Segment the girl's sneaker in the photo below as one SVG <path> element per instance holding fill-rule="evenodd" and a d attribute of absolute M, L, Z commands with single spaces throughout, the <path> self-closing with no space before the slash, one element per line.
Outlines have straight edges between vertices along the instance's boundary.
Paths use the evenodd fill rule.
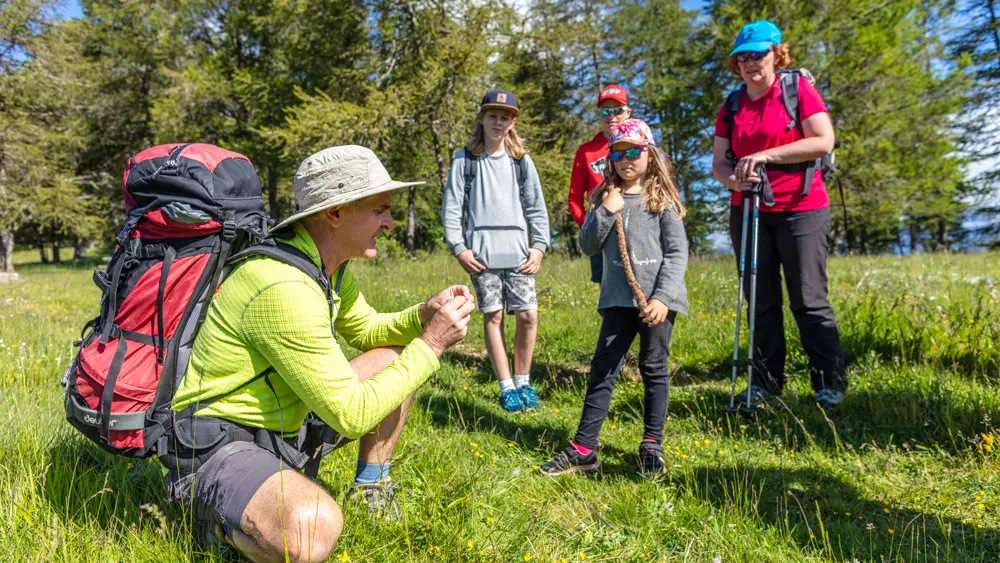
<path fill-rule="evenodd" d="M 526 409 L 517 390 L 515 389 L 507 389 L 509 390 L 502 391 L 500 395 L 500 403 L 504 409 L 510 412 L 520 412 Z"/>
<path fill-rule="evenodd" d="M 663 450 L 661 445 L 651 442 L 644 442 L 640 444 L 638 451 L 640 462 L 640 471 L 643 477 L 648 479 L 666 473 Z"/>
<path fill-rule="evenodd" d="M 520 386 L 516 389 L 525 410 L 540 408 L 540 402 L 530 384 Z"/>
<path fill-rule="evenodd" d="M 540 472 L 545 475 L 554 476 L 579 471 L 593 472 L 600 468 L 600 462 L 597 458 L 596 451 L 592 451 L 590 454 L 585 456 L 579 453 L 572 445 L 568 445 L 564 451 L 560 452 L 551 460 L 540 467 Z"/>

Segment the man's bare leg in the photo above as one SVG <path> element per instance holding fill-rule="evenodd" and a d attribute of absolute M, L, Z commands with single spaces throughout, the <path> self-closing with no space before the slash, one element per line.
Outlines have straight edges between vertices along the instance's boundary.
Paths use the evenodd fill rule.
<path fill-rule="evenodd" d="M 274 474 L 264 482 L 251 499 L 243 513 L 239 530 L 230 530 L 233 545 L 253 562 L 280 562 L 288 560 L 294 562 L 325 561 L 333 551 L 343 529 L 343 516 L 340 508 L 325 490 L 308 478 L 292 470 L 285 470 Z"/>
<path fill-rule="evenodd" d="M 484 313 L 484 335 L 488 355 L 498 380 L 502 381 L 511 379 L 510 368 L 505 341 L 503 326 L 503 309 L 488 313 Z"/>
<path fill-rule="evenodd" d="M 514 342 L 514 358 L 515 374 L 528 375 L 531 368 L 534 348 L 536 340 L 538 323 L 536 310 L 515 311 L 516 323 Z"/>
<path fill-rule="evenodd" d="M 392 412 L 375 428 L 359 440 L 359 461 L 371 464 L 382 464 L 390 461 L 396 444 L 400 436 L 407 417 L 409 407 L 413 399 L 412 394 L 397 409 Z M 365 381 L 383 370 L 398 357 L 403 348 L 397 347 L 373 349 L 351 360 L 352 369 L 358 374 L 360 380 Z"/>

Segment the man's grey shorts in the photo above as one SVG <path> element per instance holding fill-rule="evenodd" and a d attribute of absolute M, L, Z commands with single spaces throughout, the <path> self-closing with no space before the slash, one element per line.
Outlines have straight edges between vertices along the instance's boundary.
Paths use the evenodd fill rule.
<path fill-rule="evenodd" d="M 490 313 L 504 309 L 511 313 L 519 311 L 537 310 L 537 300 L 535 288 L 535 278 L 533 274 L 520 274 L 517 269 L 489 269 L 481 273 L 472 275 L 472 282 L 477 295 L 478 307 L 481 313 Z"/>
<path fill-rule="evenodd" d="M 289 465 L 283 463 L 272 453 L 251 442 L 236 441 L 225 445 L 216 452 L 195 472 L 180 477 L 176 471 L 169 471 L 166 478 L 167 492 L 171 499 L 192 509 L 196 519 L 213 521 L 239 530 L 243 512 L 254 495 L 268 478 L 282 470 L 290 469 Z"/>

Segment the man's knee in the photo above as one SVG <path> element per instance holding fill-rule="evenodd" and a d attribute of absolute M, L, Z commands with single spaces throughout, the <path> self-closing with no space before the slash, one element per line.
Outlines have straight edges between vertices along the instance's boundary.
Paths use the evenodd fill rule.
<path fill-rule="evenodd" d="M 538 320 L 537 310 L 531 309 L 533 310 L 522 310 L 515 313 L 518 324 L 526 328 L 537 328 Z"/>
<path fill-rule="evenodd" d="M 303 503 L 286 511 L 286 521 L 291 523 L 290 530 L 296 530 L 287 537 L 288 553 L 290 561 L 314 562 L 327 560 L 335 548 L 343 529 L 343 514 L 336 502 L 328 497 L 314 504 Z"/>

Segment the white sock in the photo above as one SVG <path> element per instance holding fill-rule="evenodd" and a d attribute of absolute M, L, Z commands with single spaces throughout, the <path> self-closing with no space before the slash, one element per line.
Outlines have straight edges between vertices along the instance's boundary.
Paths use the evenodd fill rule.
<path fill-rule="evenodd" d="M 521 387 L 530 384 L 530 374 L 522 375 L 516 375 L 515 373 L 514 380 L 517 387 Z"/>
<path fill-rule="evenodd" d="M 515 386 L 514 381 L 510 379 L 504 380 L 499 380 L 499 384 L 500 392 L 502 393 L 509 390 L 514 390 Z"/>

